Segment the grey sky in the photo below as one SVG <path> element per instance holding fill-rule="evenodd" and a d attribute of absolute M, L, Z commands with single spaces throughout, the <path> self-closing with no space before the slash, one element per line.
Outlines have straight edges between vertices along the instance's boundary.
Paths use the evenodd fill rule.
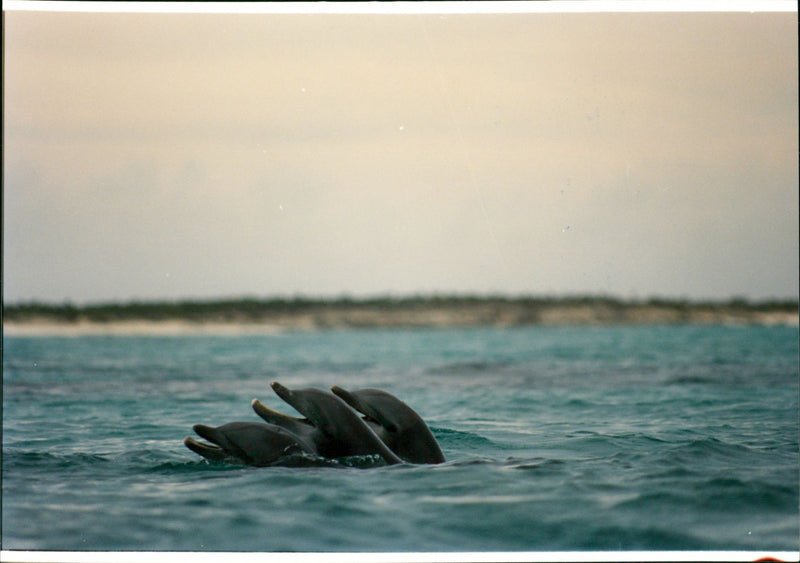
<path fill-rule="evenodd" d="M 437 293 L 608 294 L 625 297 L 796 298 L 798 289 L 798 84 L 797 13 L 718 13 L 442 15 L 239 15 L 48 13 L 5 12 L 4 205 L 4 300 L 87 301 L 197 297 Z"/>

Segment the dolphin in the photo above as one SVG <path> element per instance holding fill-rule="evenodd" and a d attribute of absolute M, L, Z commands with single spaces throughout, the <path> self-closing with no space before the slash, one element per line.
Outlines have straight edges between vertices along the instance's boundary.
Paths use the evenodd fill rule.
<path fill-rule="evenodd" d="M 254 398 L 250 405 L 258 415 L 271 424 L 279 426 L 305 441 L 310 441 L 315 447 L 318 454 L 330 458 L 378 454 L 389 464 L 397 464 L 403 461 L 382 441 L 371 427 L 339 397 L 318 389 L 311 388 L 291 390 L 276 382 L 272 382 L 271 387 L 278 396 L 307 418 L 303 419 L 295 418 L 270 409 Z"/>
<path fill-rule="evenodd" d="M 279 426 L 312 443 L 322 438 L 316 426 L 307 418 L 297 418 L 275 410 L 265 405 L 257 399 L 251 400 L 251 406 L 256 413 L 264 420 L 268 423 Z M 384 430 L 382 426 L 368 417 L 361 418 L 373 432 L 380 438 Z"/>
<path fill-rule="evenodd" d="M 282 457 L 293 454 L 305 453 L 316 454 L 316 448 L 308 441 L 279 426 L 260 422 L 231 422 L 218 427 L 212 427 L 200 424 L 193 425 L 193 430 L 204 439 L 208 440 L 211 444 L 205 443 L 188 436 L 184 439 L 184 443 L 188 448 L 209 460 L 215 461 L 236 462 L 259 466 L 270 465 Z"/>
<path fill-rule="evenodd" d="M 419 464 L 436 464 L 444 462 L 445 458 L 434 436 L 424 421 L 414 410 L 401 400 L 384 391 L 376 389 L 363 389 L 350 392 L 338 386 L 333 386 L 330 390 L 353 408 L 364 415 L 366 420 L 390 449 L 407 462 Z"/>

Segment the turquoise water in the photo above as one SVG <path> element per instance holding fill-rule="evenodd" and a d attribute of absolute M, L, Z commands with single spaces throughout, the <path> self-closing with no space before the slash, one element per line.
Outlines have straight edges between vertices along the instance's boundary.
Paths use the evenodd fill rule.
<path fill-rule="evenodd" d="M 797 550 L 798 539 L 798 327 L 642 327 L 339 331 L 246 336 L 126 337 L 4 337 L 3 348 L 2 548 L 8 550 L 444 551 L 629 550 Z M 448 459 L 441 466 L 385 466 L 377 460 L 348 460 L 319 466 L 258 468 L 209 464 L 181 444 L 195 422 L 216 425 L 235 420 L 259 420 L 248 404 L 255 396 L 276 410 L 297 414 L 268 388 L 274 379 L 290 387 L 378 387 L 397 395 L 424 416 Z"/>

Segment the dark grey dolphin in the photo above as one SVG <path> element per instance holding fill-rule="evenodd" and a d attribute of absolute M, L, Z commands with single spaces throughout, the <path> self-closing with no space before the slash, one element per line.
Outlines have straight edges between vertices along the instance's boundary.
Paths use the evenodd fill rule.
<path fill-rule="evenodd" d="M 193 431 L 213 444 L 204 443 L 187 436 L 183 442 L 188 448 L 209 460 L 216 461 L 238 462 L 258 466 L 270 465 L 282 457 L 293 454 L 306 453 L 316 454 L 316 449 L 313 444 L 279 426 L 257 422 L 233 422 L 217 427 L 212 427 L 199 424 L 193 426 Z"/>
<path fill-rule="evenodd" d="M 307 418 L 296 418 L 270 408 L 262 403 L 257 399 L 253 399 L 250 404 L 254 410 L 261 418 L 267 422 L 281 427 L 287 430 L 311 443 L 325 439 L 319 431 Z M 380 438 L 384 430 L 379 424 L 365 417 L 363 419 L 366 424 Z"/>
<path fill-rule="evenodd" d="M 296 390 L 291 390 L 274 381 L 271 386 L 278 396 L 307 418 L 301 419 L 288 416 L 268 408 L 255 398 L 251 404 L 257 414 L 272 424 L 281 426 L 292 434 L 313 443 L 319 455 L 330 458 L 378 454 L 389 464 L 402 463 L 402 459 L 392 452 L 367 423 L 340 398 L 324 391 L 311 388 Z"/>
<path fill-rule="evenodd" d="M 352 407 L 363 414 L 367 422 L 373 422 L 371 426 L 390 449 L 407 462 L 423 464 L 436 464 L 444 462 L 445 458 L 434 436 L 424 421 L 414 410 L 401 400 L 384 391 L 376 389 L 363 389 L 350 392 L 333 385 L 332 391 Z"/>
<path fill-rule="evenodd" d="M 306 418 L 297 418 L 272 409 L 262 403 L 257 399 L 251 400 L 251 406 L 256 413 L 264 420 L 268 423 L 281 427 L 307 440 L 313 444 L 318 432 L 317 428 Z"/>

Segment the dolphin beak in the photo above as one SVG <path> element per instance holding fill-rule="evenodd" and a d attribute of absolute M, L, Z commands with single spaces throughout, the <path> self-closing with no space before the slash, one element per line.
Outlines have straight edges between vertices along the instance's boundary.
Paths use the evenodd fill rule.
<path fill-rule="evenodd" d="M 258 399 L 254 398 L 251 402 L 251 406 L 256 413 L 263 417 L 262 412 L 266 415 L 269 413 L 270 409 L 263 405 Z"/>
<path fill-rule="evenodd" d="M 275 393 L 285 402 L 291 406 L 300 413 L 307 417 L 308 417 L 307 410 L 302 401 L 288 388 L 275 381 L 270 384 Z"/>
<path fill-rule="evenodd" d="M 291 401 L 292 391 L 282 385 L 276 381 L 275 381 L 270 384 L 275 393 L 283 400 L 293 406 Z"/>
<path fill-rule="evenodd" d="M 373 420 L 364 404 L 359 399 L 359 398 L 350 392 L 340 387 L 334 385 L 330 388 L 332 392 L 355 410 L 366 416 L 367 419 Z"/>
<path fill-rule="evenodd" d="M 352 406 L 353 402 L 355 402 L 355 397 L 348 391 L 335 385 L 331 387 L 331 391 L 336 395 Z"/>
<path fill-rule="evenodd" d="M 340 398 L 351 407 L 362 414 L 366 414 L 364 408 L 362 404 L 357 397 L 348 391 L 335 385 L 331 387 L 331 391 Z"/>

